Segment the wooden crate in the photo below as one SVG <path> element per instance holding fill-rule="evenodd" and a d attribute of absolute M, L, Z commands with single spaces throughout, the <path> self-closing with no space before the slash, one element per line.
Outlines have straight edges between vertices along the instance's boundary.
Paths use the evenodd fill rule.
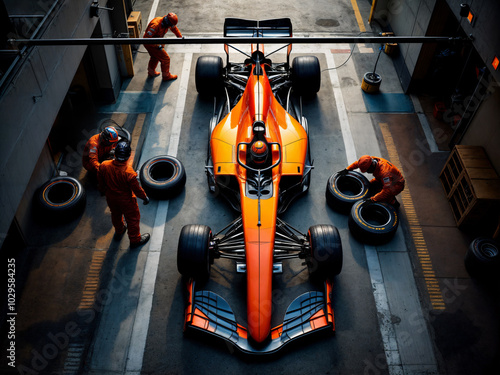
<path fill-rule="evenodd" d="M 448 159 L 440 175 L 440 179 L 448 200 L 458 227 L 461 228 L 472 226 L 480 226 L 484 224 L 492 225 L 487 221 L 497 220 L 498 216 L 498 209 L 500 206 L 500 178 L 492 166 L 483 148 L 479 146 L 470 146 L 456 145 Z"/>

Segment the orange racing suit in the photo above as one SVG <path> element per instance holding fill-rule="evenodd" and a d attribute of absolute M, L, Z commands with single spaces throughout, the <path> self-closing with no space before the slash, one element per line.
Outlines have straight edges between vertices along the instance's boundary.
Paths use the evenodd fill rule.
<path fill-rule="evenodd" d="M 371 158 L 377 160 L 377 165 L 373 173 L 374 178 L 369 183 L 379 191 L 375 195 L 371 197 L 371 200 L 375 202 L 386 202 L 391 204 L 395 204 L 395 196 L 405 189 L 405 180 L 398 168 L 388 161 L 379 157 L 371 156 Z M 345 169 L 349 170 L 353 170 L 358 168 L 358 161 L 356 161 L 350 165 Z"/>
<path fill-rule="evenodd" d="M 116 145 L 116 143 L 106 145 L 99 140 L 100 134 L 96 134 L 90 138 L 86 144 L 83 152 L 82 163 L 84 168 L 88 171 L 96 173 L 98 172 L 100 165 L 108 156 L 110 152 Z"/>
<path fill-rule="evenodd" d="M 137 179 L 137 174 L 128 162 L 122 162 L 115 160 L 106 160 L 101 164 L 98 175 L 99 190 L 105 194 L 107 202 L 111 212 L 112 223 L 117 233 L 123 233 L 125 229 L 123 218 L 124 216 L 128 227 L 128 236 L 131 243 L 136 243 L 141 240 L 140 227 L 140 211 L 137 202 L 136 196 L 142 199 L 146 199 L 147 195 L 140 185 Z"/>
<path fill-rule="evenodd" d="M 157 44 L 145 44 L 144 46 L 150 55 L 150 58 L 148 66 L 148 73 L 150 76 L 154 76 L 159 61 L 161 64 L 161 69 L 163 78 L 169 77 L 170 69 L 170 58 L 163 45 Z M 163 38 L 169 29 L 179 38 L 183 36 L 177 26 L 171 26 L 163 27 L 162 24 L 163 17 L 155 17 L 148 25 L 143 37 L 146 38 Z"/>

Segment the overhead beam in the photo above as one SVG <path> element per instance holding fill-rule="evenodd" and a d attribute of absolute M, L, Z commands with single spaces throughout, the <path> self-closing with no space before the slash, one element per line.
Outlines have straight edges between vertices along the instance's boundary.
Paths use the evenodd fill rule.
<path fill-rule="evenodd" d="M 42 46 L 65 45 L 99 45 L 154 44 L 181 45 L 188 44 L 290 44 L 337 44 L 378 43 L 382 44 L 387 43 L 446 43 L 469 42 L 470 39 L 433 36 L 377 36 L 373 37 L 345 36 L 338 37 L 262 37 L 258 38 L 248 37 L 217 37 L 209 38 L 205 37 L 191 38 L 85 38 L 63 39 L 9 39 L 8 42 L 13 45 Z"/>

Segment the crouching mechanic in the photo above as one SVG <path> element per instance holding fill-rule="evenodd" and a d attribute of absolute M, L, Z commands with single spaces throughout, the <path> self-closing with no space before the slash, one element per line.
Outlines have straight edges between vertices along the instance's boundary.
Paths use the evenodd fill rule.
<path fill-rule="evenodd" d="M 170 73 L 170 57 L 165 50 L 165 44 L 143 44 L 150 56 L 150 59 L 148 65 L 148 76 L 153 78 L 161 74 L 155 71 L 159 61 L 160 62 L 163 81 L 176 80 L 177 76 Z M 155 17 L 148 25 L 143 37 L 146 38 L 163 38 L 166 33 L 170 30 L 179 38 L 183 38 L 181 33 L 177 26 L 178 18 L 175 13 L 168 13 L 165 17 Z"/>
<path fill-rule="evenodd" d="M 143 199 L 145 205 L 149 203 L 149 199 L 147 195 L 140 185 L 136 173 L 128 162 L 131 152 L 131 148 L 127 141 L 119 141 L 115 149 L 115 155 L 114 160 L 108 160 L 103 162 L 100 167 L 98 175 L 99 191 L 106 196 L 107 203 L 110 209 L 112 222 L 115 229 L 115 239 L 119 241 L 127 229 L 131 249 L 145 244 L 151 238 L 149 233 L 141 235 L 140 230 L 140 211 L 137 202 L 136 196 Z M 124 223 L 123 218 L 124 216 L 127 226 Z"/>
<path fill-rule="evenodd" d="M 399 202 L 395 198 L 400 192 L 404 190 L 405 184 L 405 180 L 401 172 L 391 163 L 383 158 L 367 155 L 363 155 L 356 161 L 350 165 L 345 170 L 338 172 L 341 174 L 345 174 L 349 171 L 359 168 L 361 172 L 365 173 L 366 172 L 373 174 L 374 178 L 370 182 L 370 188 L 377 193 L 370 198 L 369 199 L 373 202 L 385 202 L 390 204 L 397 208 L 400 206 Z"/>
<path fill-rule="evenodd" d="M 84 168 L 97 178 L 97 173 L 102 162 L 111 156 L 114 148 L 119 140 L 119 136 L 116 128 L 108 125 L 102 132 L 91 137 L 87 142 L 83 151 L 82 162 Z"/>

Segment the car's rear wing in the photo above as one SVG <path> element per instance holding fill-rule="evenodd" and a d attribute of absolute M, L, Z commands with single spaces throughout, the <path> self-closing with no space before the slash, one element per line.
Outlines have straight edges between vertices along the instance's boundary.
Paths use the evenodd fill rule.
<path fill-rule="evenodd" d="M 224 24 L 224 37 L 247 38 L 278 37 L 292 37 L 292 24 L 290 18 L 283 18 L 264 20 L 250 20 L 235 18 L 226 18 Z M 287 48 L 287 61 L 289 58 L 292 47 L 291 42 Z M 229 60 L 229 48 L 227 44 L 224 47 Z"/>

